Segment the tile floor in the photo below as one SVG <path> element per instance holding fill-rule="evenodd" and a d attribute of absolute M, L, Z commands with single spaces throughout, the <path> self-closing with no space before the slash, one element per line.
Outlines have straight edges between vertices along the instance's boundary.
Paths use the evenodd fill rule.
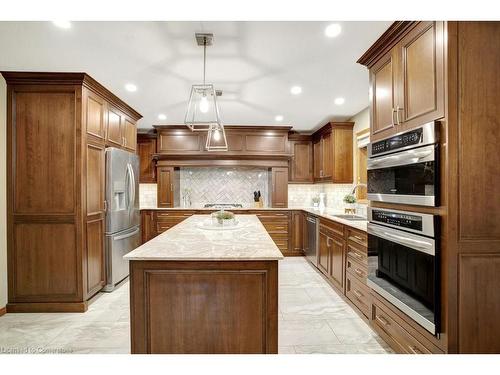
<path fill-rule="evenodd" d="M 279 285 L 279 354 L 340 353 L 391 353 L 390 349 L 377 335 L 332 289 L 304 258 L 287 258 L 280 262 Z M 7 314 L 0 318 L 0 353 L 130 353 L 129 322 L 129 293 L 128 282 L 124 282 L 112 293 L 102 293 L 98 294 L 86 313 L 16 314 Z"/>

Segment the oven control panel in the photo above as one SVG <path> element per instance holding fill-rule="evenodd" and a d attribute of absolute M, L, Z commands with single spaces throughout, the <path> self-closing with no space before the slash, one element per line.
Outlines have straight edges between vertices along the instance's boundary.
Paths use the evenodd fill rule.
<path fill-rule="evenodd" d="M 386 209 L 375 207 L 368 207 L 368 219 L 370 223 L 379 224 L 385 226 L 394 228 L 430 237 L 435 237 L 436 231 L 438 229 L 439 217 L 436 215 L 420 213 L 418 212 L 402 211 L 390 209 Z"/>
<path fill-rule="evenodd" d="M 422 229 L 422 217 L 417 215 L 412 215 L 386 211 L 376 210 L 378 209 L 372 209 L 372 221 L 377 222 L 388 224 L 394 226 L 416 230 L 421 231 Z"/>
<path fill-rule="evenodd" d="M 373 156 L 380 154 L 398 150 L 405 147 L 419 144 L 422 139 L 423 131 L 422 127 L 403 134 L 397 135 L 387 139 L 373 143 L 372 146 L 371 152 Z"/>

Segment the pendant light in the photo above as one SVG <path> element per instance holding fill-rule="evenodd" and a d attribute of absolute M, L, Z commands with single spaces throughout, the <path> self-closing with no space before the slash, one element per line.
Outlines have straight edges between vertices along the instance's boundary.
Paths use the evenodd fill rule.
<path fill-rule="evenodd" d="M 213 34 L 209 33 L 196 33 L 195 36 L 198 46 L 203 46 L 203 84 L 196 84 L 192 85 L 188 106 L 185 117 L 185 125 L 193 131 L 210 131 L 210 124 L 217 124 L 221 125 L 219 110 L 217 103 L 217 94 L 213 84 L 207 84 L 205 79 L 206 73 L 206 47 L 213 45 Z"/>
<path fill-rule="evenodd" d="M 206 145 L 206 151 L 228 151 L 227 139 L 223 125 L 215 123 L 214 124 L 210 124 L 207 136 Z"/>

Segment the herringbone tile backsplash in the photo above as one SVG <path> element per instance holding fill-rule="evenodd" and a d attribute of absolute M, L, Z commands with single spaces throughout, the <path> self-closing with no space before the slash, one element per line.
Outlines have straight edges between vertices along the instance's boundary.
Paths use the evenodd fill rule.
<path fill-rule="evenodd" d="M 268 206 L 268 170 L 264 168 L 250 167 L 215 167 L 211 168 L 195 167 L 186 168 L 180 168 L 180 193 L 182 202 L 182 195 L 190 191 L 191 201 L 191 205 L 195 207 L 202 207 L 207 203 L 238 203 L 243 205 L 243 207 L 254 207 L 253 192 L 260 190 L 262 196 L 264 200 L 264 206 Z"/>

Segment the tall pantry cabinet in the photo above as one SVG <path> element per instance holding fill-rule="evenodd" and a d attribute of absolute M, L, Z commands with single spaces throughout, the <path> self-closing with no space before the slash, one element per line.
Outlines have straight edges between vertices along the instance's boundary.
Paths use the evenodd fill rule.
<path fill-rule="evenodd" d="M 105 146 L 130 148 L 131 143 L 125 143 L 142 116 L 85 73 L 48 73 L 2 72 L 7 84 L 7 165 L 8 263 L 8 312 L 81 312 L 87 309 L 87 300 L 104 286 L 106 279 L 104 242 L 105 220 Z M 110 144 L 107 140 L 111 113 L 119 113 L 118 127 L 113 128 L 116 144 Z M 111 125 L 116 125 L 116 118 L 112 117 Z"/>

